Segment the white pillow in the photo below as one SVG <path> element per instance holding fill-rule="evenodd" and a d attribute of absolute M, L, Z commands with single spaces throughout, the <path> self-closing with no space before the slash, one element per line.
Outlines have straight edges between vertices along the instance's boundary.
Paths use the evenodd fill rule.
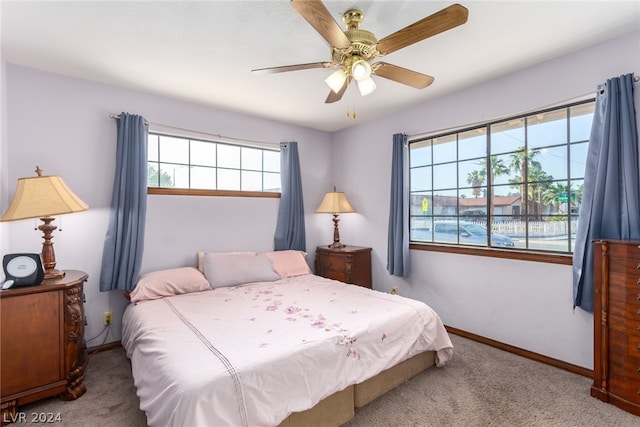
<path fill-rule="evenodd" d="M 209 282 L 212 288 L 225 287 L 248 283 L 259 282 L 274 281 L 280 279 L 279 275 L 275 272 L 271 260 L 264 255 L 260 255 L 243 253 L 204 253 L 203 260 L 204 275 Z"/>
<path fill-rule="evenodd" d="M 203 263 L 204 255 L 208 252 L 202 251 L 198 251 L 197 254 L 197 260 L 198 268 L 203 274 L 204 272 L 204 268 Z M 250 251 L 243 251 L 241 252 L 226 252 L 224 253 L 243 254 L 256 254 L 256 252 Z"/>

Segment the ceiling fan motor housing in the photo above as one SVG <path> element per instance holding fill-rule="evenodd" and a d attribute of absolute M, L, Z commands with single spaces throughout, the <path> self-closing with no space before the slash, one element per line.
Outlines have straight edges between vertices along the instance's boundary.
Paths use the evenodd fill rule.
<path fill-rule="evenodd" d="M 349 69 L 353 63 L 358 60 L 363 60 L 367 61 L 377 55 L 376 45 L 378 41 L 375 35 L 369 31 L 360 29 L 359 26 L 364 17 L 363 12 L 356 9 L 347 10 L 343 15 L 343 20 L 347 27 L 347 29 L 344 33 L 351 43 L 347 49 L 332 48 L 332 58 L 335 63 L 343 66 Z"/>

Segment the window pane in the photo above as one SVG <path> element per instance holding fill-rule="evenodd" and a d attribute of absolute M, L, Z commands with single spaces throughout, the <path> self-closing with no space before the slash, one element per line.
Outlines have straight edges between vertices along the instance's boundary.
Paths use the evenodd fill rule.
<path fill-rule="evenodd" d="M 410 144 L 410 167 L 414 167 L 428 165 L 432 164 L 431 152 L 431 148 L 432 140 L 427 140 L 414 143 Z"/>
<path fill-rule="evenodd" d="M 188 166 L 182 165 L 168 164 L 160 163 L 160 173 L 163 178 L 161 181 L 161 187 L 180 188 L 189 188 L 189 170 Z M 168 176 L 167 180 L 163 179 Z"/>
<path fill-rule="evenodd" d="M 432 197 L 430 192 L 421 192 L 417 193 L 411 194 L 410 199 L 410 215 L 413 217 L 424 217 L 432 215 L 433 209 L 431 201 Z"/>
<path fill-rule="evenodd" d="M 545 148 L 540 149 L 539 155 L 533 160 L 537 160 L 539 167 L 531 167 L 529 170 L 529 180 L 534 181 L 541 181 L 553 179 L 565 179 L 568 177 L 567 164 L 567 145 Z"/>
<path fill-rule="evenodd" d="M 460 160 L 475 158 L 481 158 L 486 157 L 487 140 L 486 137 L 486 126 L 465 132 L 461 132 L 459 135 L 458 150 Z"/>
<path fill-rule="evenodd" d="M 457 190 L 451 190 L 447 191 L 434 191 L 432 207 L 434 216 L 456 216 L 458 211 L 457 202 Z"/>
<path fill-rule="evenodd" d="M 591 102 L 586 104 L 575 106 L 570 108 L 570 142 L 588 141 L 590 139 L 590 135 L 593 118 L 593 114 L 595 107 L 595 103 Z"/>
<path fill-rule="evenodd" d="M 216 189 L 216 169 L 209 167 L 191 167 L 191 184 L 190 188 L 199 189 Z"/>
<path fill-rule="evenodd" d="M 474 160 L 459 162 L 459 183 L 460 187 L 471 187 L 480 189 L 486 182 L 485 170 L 486 160 Z"/>
<path fill-rule="evenodd" d="M 504 248 L 526 249 L 526 221 L 524 217 L 516 216 L 507 221 L 496 221 L 491 223 L 492 246 Z M 512 244 L 514 246 L 504 246 Z"/>
<path fill-rule="evenodd" d="M 436 189 L 457 188 L 457 167 L 456 163 L 446 163 L 448 164 L 437 165 L 433 167 L 433 188 Z"/>
<path fill-rule="evenodd" d="M 241 180 L 241 191 L 262 191 L 262 173 L 255 171 L 247 171 L 243 170 L 241 173 L 242 182 Z"/>
<path fill-rule="evenodd" d="M 160 135 L 159 138 L 159 157 L 162 162 L 169 163 L 174 163 L 189 164 L 189 140 L 180 138 L 171 137 Z"/>
<path fill-rule="evenodd" d="M 567 142 L 567 121 L 566 117 L 567 113 L 565 109 L 543 113 L 538 113 L 527 118 L 528 147 L 531 148 L 543 147 L 551 145 L 555 145 Z"/>
<path fill-rule="evenodd" d="M 242 164 L 242 169 L 247 170 L 252 170 L 257 171 L 262 170 L 262 150 L 251 148 L 243 147 L 241 148 Z M 243 185 L 244 188 L 244 182 Z"/>
<path fill-rule="evenodd" d="M 588 146 L 588 142 L 585 143 L 573 144 L 570 147 L 570 174 L 571 178 L 584 178 L 584 176 L 586 165 L 586 161 Z"/>
<path fill-rule="evenodd" d="M 280 174 L 276 173 L 270 173 L 266 172 L 263 174 L 264 186 L 262 191 L 269 192 L 281 192 L 281 185 Z"/>
<path fill-rule="evenodd" d="M 410 180 L 411 192 L 428 190 L 432 189 L 432 167 L 419 167 L 410 170 Z"/>
<path fill-rule="evenodd" d="M 530 220 L 528 225 L 529 233 L 528 249 L 532 250 L 536 250 L 560 252 L 566 252 L 569 250 L 568 229 L 568 219 L 565 217 L 544 217 L 539 220 Z"/>
<path fill-rule="evenodd" d="M 524 119 L 514 119 L 512 120 L 496 124 L 490 126 L 491 138 L 491 154 L 497 154 L 515 151 L 520 147 L 525 147 L 525 142 Z"/>
<path fill-rule="evenodd" d="M 153 134 L 149 134 L 148 137 L 148 151 L 147 155 L 149 161 L 157 161 L 159 160 L 158 155 L 158 136 Z"/>
<path fill-rule="evenodd" d="M 191 140 L 191 165 L 216 166 L 216 144 L 211 142 L 197 141 Z"/>
<path fill-rule="evenodd" d="M 264 163 L 263 170 L 270 172 L 280 172 L 280 152 L 276 151 L 264 150 Z"/>
<path fill-rule="evenodd" d="M 218 169 L 217 182 L 218 180 L 218 189 L 223 190 L 233 190 L 240 191 L 240 170 L 226 169 Z"/>
<path fill-rule="evenodd" d="M 437 138 L 433 138 L 433 164 L 454 161 L 457 159 L 456 148 L 456 134 Z"/>
<path fill-rule="evenodd" d="M 519 152 L 514 154 L 506 154 L 495 156 L 491 156 L 491 168 L 490 173 L 492 178 L 493 178 L 491 182 L 495 185 L 501 184 L 522 182 L 521 169 L 515 166 L 515 160 L 521 157 Z"/>
<path fill-rule="evenodd" d="M 240 169 L 240 147 L 222 144 L 217 144 L 218 148 L 218 167 L 225 168 L 229 168 Z"/>
<path fill-rule="evenodd" d="M 517 186 L 515 191 L 513 185 L 503 185 L 501 186 L 493 186 L 492 197 L 492 204 L 493 208 L 491 214 L 493 215 L 505 217 L 512 217 L 524 214 L 519 186 Z"/>

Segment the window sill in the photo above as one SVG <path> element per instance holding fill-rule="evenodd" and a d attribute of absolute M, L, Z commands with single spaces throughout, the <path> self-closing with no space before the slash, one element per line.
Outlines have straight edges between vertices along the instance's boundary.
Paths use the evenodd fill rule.
<path fill-rule="evenodd" d="M 419 243 L 410 243 L 409 248 L 412 250 L 416 250 L 440 252 L 478 256 L 519 260 L 567 265 L 572 265 L 573 256 L 569 254 L 560 254 L 500 249 L 492 248 L 476 248 L 465 246 L 458 246 L 437 244 Z"/>
<path fill-rule="evenodd" d="M 174 195 L 197 196 L 212 196 L 235 197 L 247 197 L 270 198 L 281 198 L 281 192 L 267 192 L 245 191 L 212 190 L 198 189 L 163 188 L 158 187 L 147 187 L 147 194 L 152 195 Z"/>

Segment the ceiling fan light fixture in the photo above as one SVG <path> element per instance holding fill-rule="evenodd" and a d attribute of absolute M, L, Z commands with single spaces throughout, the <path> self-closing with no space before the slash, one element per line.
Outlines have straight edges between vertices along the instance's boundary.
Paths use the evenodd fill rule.
<path fill-rule="evenodd" d="M 347 78 L 347 75 L 343 69 L 340 69 L 331 74 L 325 81 L 330 88 L 334 93 L 338 93 L 343 86 Z"/>
<path fill-rule="evenodd" d="M 363 80 L 357 81 L 358 88 L 362 96 L 365 96 L 371 93 L 376 89 L 376 85 L 374 81 L 371 77 L 369 77 Z"/>
<path fill-rule="evenodd" d="M 360 60 L 355 61 L 352 65 L 351 69 L 351 73 L 354 79 L 359 82 L 370 78 L 371 72 L 371 66 L 368 61 L 360 59 Z"/>

